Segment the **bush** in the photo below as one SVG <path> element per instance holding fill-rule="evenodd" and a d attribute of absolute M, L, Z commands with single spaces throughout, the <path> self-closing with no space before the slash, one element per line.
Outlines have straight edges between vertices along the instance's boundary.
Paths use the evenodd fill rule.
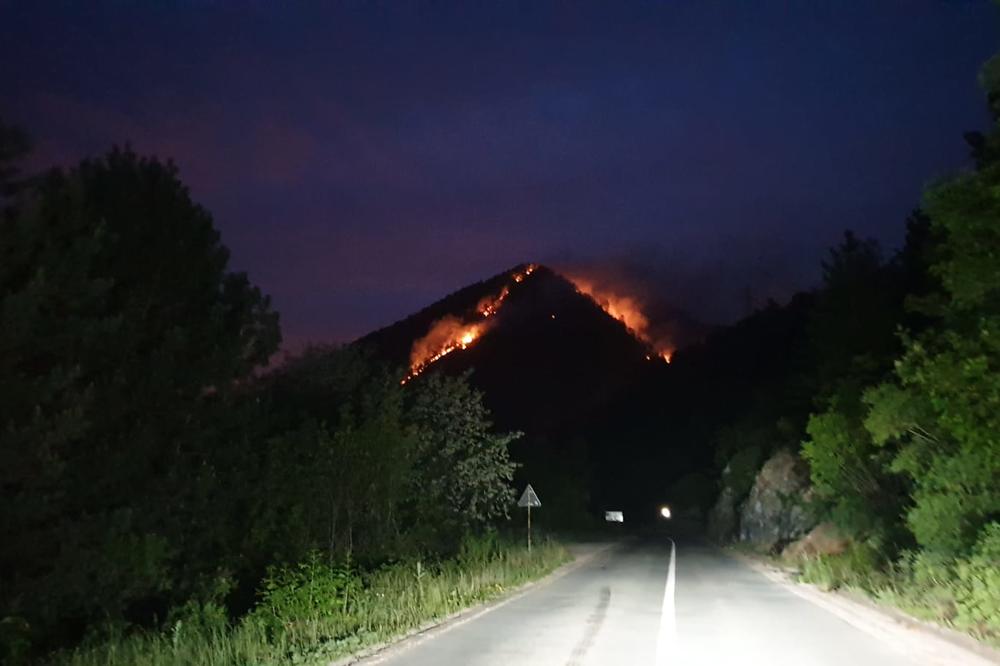
<path fill-rule="evenodd" d="M 1000 643 L 1000 523 L 993 522 L 983 529 L 971 555 L 963 558 L 954 558 L 931 552 L 905 552 L 894 568 L 891 584 L 878 591 L 877 596 L 918 616 L 946 624 L 993 643 Z"/>
<path fill-rule="evenodd" d="M 840 528 L 852 536 L 864 538 L 874 535 L 885 537 L 894 531 L 905 495 L 887 468 L 890 455 L 883 447 L 877 446 L 863 426 L 858 413 L 862 408 L 855 398 L 839 398 L 831 401 L 826 410 L 810 417 L 807 426 L 808 438 L 803 442 L 802 457 L 809 463 L 811 480 L 818 500 L 827 507 L 828 517 Z"/>
<path fill-rule="evenodd" d="M 317 551 L 311 551 L 303 562 L 293 566 L 273 566 L 269 568 L 260 591 L 260 602 L 251 615 L 252 620 L 260 623 L 272 632 L 294 632 L 301 624 L 329 620 L 347 614 L 351 603 L 362 590 L 361 579 L 348 564 L 328 565 Z"/>
<path fill-rule="evenodd" d="M 347 564 L 330 565 L 315 551 L 300 564 L 271 568 L 261 588 L 259 605 L 241 621 L 231 626 L 220 620 L 211 594 L 186 604 L 173 615 L 169 632 L 116 632 L 54 656 L 48 663 L 69 666 L 173 666 L 180 664 L 277 666 L 281 664 L 325 664 L 379 641 L 393 637 L 471 605 L 493 598 L 516 586 L 543 576 L 570 558 L 565 548 L 546 539 L 540 541 L 529 555 L 525 547 L 500 540 L 494 533 L 479 537 L 467 537 L 457 558 L 425 563 L 421 561 L 396 562 L 363 574 Z M 0 622 L 0 632 L 10 629 Z"/>
<path fill-rule="evenodd" d="M 8 616 L 0 619 L 0 664 L 18 664 L 26 661 L 31 647 L 31 626 L 24 618 L 13 616 Z"/>
<path fill-rule="evenodd" d="M 983 636 L 1000 636 L 1000 523 L 993 522 L 984 529 L 972 556 L 957 561 L 954 568 L 956 579 L 956 614 L 954 620 L 956 625 Z"/>
<path fill-rule="evenodd" d="M 461 565 L 469 568 L 479 567 L 496 558 L 502 553 L 502 545 L 495 531 L 489 531 L 479 536 L 468 534 L 463 538 L 459 549 L 458 560 Z"/>
<path fill-rule="evenodd" d="M 202 594 L 171 610 L 167 618 L 167 627 L 169 627 L 172 640 L 175 644 L 183 640 L 189 640 L 191 636 L 208 637 L 217 637 L 224 634 L 230 627 L 228 612 L 225 606 L 225 599 L 235 586 L 233 580 L 227 576 L 219 576 L 214 579 Z"/>
<path fill-rule="evenodd" d="M 887 562 L 876 545 L 870 542 L 851 543 L 843 553 L 830 555 L 822 555 L 804 560 L 801 575 L 803 580 L 817 585 L 826 590 L 831 590 L 846 587 L 872 592 L 884 583 Z"/>

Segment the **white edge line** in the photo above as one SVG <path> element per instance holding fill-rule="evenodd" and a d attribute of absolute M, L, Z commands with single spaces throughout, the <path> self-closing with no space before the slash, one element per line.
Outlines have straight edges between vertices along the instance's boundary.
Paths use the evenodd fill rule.
<path fill-rule="evenodd" d="M 675 650 L 676 642 L 676 616 L 675 599 L 676 577 L 676 545 L 673 539 L 669 539 L 671 543 L 670 556 L 662 606 L 659 630 L 657 640 L 655 662 L 656 666 L 665 666 L 669 661 L 670 657 Z"/>

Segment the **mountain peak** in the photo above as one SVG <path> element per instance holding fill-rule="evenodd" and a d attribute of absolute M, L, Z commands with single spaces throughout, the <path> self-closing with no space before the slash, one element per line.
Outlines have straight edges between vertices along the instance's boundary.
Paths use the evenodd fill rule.
<path fill-rule="evenodd" d="M 374 348 L 379 355 L 408 369 L 404 383 L 432 369 L 452 374 L 474 369 L 473 380 L 484 392 L 499 421 L 511 427 L 525 428 L 570 417 L 576 408 L 597 405 L 641 374 L 666 366 L 658 352 L 608 306 L 566 277 L 540 264 L 522 264 L 459 290 L 404 319 L 357 341 Z"/>
<path fill-rule="evenodd" d="M 409 370 L 408 379 L 419 374 L 447 355 L 459 350 L 465 350 L 475 344 L 495 327 L 506 302 L 513 293 L 542 289 L 551 291 L 556 284 L 565 297 L 570 290 L 586 297 L 606 315 L 618 321 L 632 337 L 646 347 L 643 357 L 657 357 L 669 362 L 673 349 L 671 344 L 662 341 L 654 342 L 648 334 L 649 325 L 640 305 L 635 299 L 600 290 L 585 278 L 564 276 L 541 264 L 523 263 L 485 280 L 475 283 L 449 295 L 401 321 L 366 336 L 358 342 L 375 346 L 385 356 L 397 362 L 405 362 Z M 556 319 L 558 313 L 554 311 L 549 314 L 549 319 Z M 552 302 L 550 309 L 560 309 Z M 405 357 L 403 347 L 408 347 Z"/>

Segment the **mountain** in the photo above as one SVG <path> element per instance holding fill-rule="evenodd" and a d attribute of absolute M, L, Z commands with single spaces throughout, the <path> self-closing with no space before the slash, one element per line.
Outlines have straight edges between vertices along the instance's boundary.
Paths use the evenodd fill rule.
<path fill-rule="evenodd" d="M 626 387 L 648 374 L 665 371 L 666 363 L 648 345 L 565 278 L 544 266 L 521 265 L 455 292 L 403 320 L 368 335 L 356 342 L 374 349 L 377 355 L 409 368 L 415 365 L 421 352 L 431 357 L 452 342 L 457 345 L 425 369 L 453 374 L 472 370 L 472 382 L 482 390 L 499 426 L 551 437 L 575 429 L 582 415 L 609 403 Z M 499 299 L 499 303 L 488 316 L 482 313 Z M 463 348 L 463 335 L 473 336 Z"/>
<path fill-rule="evenodd" d="M 512 455 L 520 464 L 518 484 L 531 482 L 543 497 L 545 509 L 540 520 L 565 525 L 591 518 L 608 507 L 644 506 L 662 495 L 668 482 L 656 474 L 666 441 L 649 433 L 659 431 L 665 419 L 664 387 L 668 386 L 671 369 L 654 345 L 609 313 L 615 305 L 589 295 L 569 279 L 544 266 L 524 264 L 461 289 L 402 320 L 359 339 L 355 344 L 366 346 L 381 357 L 411 370 L 405 381 L 419 382 L 425 372 L 471 373 L 471 382 L 482 391 L 498 428 L 523 431 L 526 435 L 512 446 Z"/>
<path fill-rule="evenodd" d="M 810 295 L 799 295 L 786 307 L 771 305 L 732 325 L 714 330 L 691 343 L 691 337 L 663 340 L 664 322 L 651 317 L 651 310 L 636 298 L 611 295 L 578 277 L 569 278 L 546 267 L 525 264 L 459 290 L 407 318 L 357 340 L 378 355 L 410 370 L 405 382 L 420 382 L 426 372 L 471 373 L 471 382 L 482 390 L 499 429 L 524 431 L 525 436 L 512 445 L 512 456 L 520 463 L 517 484 L 531 482 L 544 503 L 538 520 L 564 526 L 599 516 L 602 510 L 623 509 L 633 522 L 656 516 L 659 503 L 673 501 L 678 480 L 697 474 L 703 486 L 714 468 L 715 437 L 721 427 L 739 423 L 747 409 L 762 415 L 760 426 L 772 426 L 782 415 L 768 403 L 791 404 L 768 386 L 784 384 L 797 373 L 803 351 L 799 347 L 812 303 Z M 682 340 L 686 343 L 667 363 L 663 356 Z"/>

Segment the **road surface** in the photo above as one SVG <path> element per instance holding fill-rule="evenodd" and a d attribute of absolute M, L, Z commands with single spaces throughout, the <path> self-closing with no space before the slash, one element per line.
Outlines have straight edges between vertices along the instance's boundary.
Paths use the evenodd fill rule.
<path fill-rule="evenodd" d="M 362 663 L 396 666 L 522 666 L 646 665 L 721 666 L 728 665 L 900 666 L 924 663 L 897 643 L 867 633 L 742 563 L 698 541 L 677 538 L 672 577 L 672 540 L 665 534 L 620 543 L 600 550 L 569 572 L 499 606 L 409 640 Z"/>

